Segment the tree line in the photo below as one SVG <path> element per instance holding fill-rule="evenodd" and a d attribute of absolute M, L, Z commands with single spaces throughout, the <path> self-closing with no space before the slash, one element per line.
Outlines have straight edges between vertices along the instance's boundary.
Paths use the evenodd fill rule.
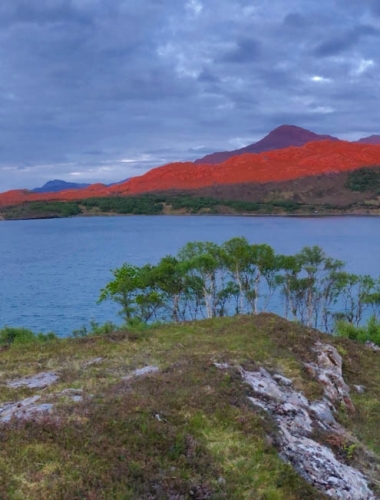
<path fill-rule="evenodd" d="M 380 311 L 380 279 L 375 279 L 368 275 L 357 275 L 345 271 L 345 262 L 329 257 L 320 246 L 305 247 L 294 255 L 277 254 L 272 247 L 266 244 L 250 244 L 244 237 L 235 237 L 219 245 L 212 242 L 189 242 L 175 255 L 164 256 L 156 265 L 149 264 L 138 266 L 127 263 L 112 271 L 114 277 L 101 291 L 99 301 L 110 299 L 120 304 L 122 316 L 127 323 L 140 322 L 168 321 L 179 322 L 190 320 L 272 311 L 283 314 L 287 319 L 295 320 L 306 326 L 318 328 L 328 332 L 333 331 L 337 321 L 342 321 L 357 328 L 371 313 L 376 319 Z"/>

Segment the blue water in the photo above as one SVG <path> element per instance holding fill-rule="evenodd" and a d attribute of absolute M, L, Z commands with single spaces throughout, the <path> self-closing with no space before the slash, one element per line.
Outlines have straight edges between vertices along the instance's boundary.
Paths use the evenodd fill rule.
<path fill-rule="evenodd" d="M 304 246 L 321 245 L 330 256 L 347 261 L 347 271 L 363 274 L 367 273 L 376 277 L 380 275 L 380 259 L 378 250 L 380 242 L 380 218 L 366 217 L 316 218 L 242 217 L 199 217 L 132 216 L 128 217 L 104 217 L 0 222 L 0 325 L 21 326 L 44 332 L 52 331 L 65 336 L 93 319 L 100 322 L 111 320 L 118 322 L 117 307 L 111 303 L 96 304 L 100 289 L 113 277 L 109 271 L 125 262 L 141 265 L 148 262 L 155 263 L 164 255 L 176 253 L 178 249 L 189 241 L 206 240 L 220 243 L 234 236 L 245 236 L 251 243 L 269 243 L 280 253 L 294 253 Z"/>

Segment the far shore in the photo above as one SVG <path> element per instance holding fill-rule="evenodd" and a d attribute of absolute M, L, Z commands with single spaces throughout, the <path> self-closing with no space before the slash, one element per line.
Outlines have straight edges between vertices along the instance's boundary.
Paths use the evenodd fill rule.
<path fill-rule="evenodd" d="M 17 218 L 6 218 L 0 215 L 0 222 L 24 221 L 39 220 L 64 219 L 103 217 L 172 217 L 241 217 L 265 218 L 269 217 L 274 218 L 320 218 L 345 217 L 376 218 L 380 217 L 380 213 L 347 212 L 343 213 L 332 212 L 316 213 L 301 213 L 291 214 L 283 212 L 285 213 L 262 213 L 258 214 L 252 213 L 199 213 L 195 214 L 189 213 L 172 213 L 150 214 L 120 214 L 116 213 L 80 214 L 73 216 L 69 216 L 65 217 L 56 215 L 23 217 Z"/>

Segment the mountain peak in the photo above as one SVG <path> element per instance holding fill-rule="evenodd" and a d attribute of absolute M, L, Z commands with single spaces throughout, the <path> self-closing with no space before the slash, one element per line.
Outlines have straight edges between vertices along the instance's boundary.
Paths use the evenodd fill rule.
<path fill-rule="evenodd" d="M 306 129 L 293 125 L 284 124 L 272 130 L 269 134 L 259 141 L 238 150 L 214 153 L 197 160 L 193 163 L 200 164 L 216 164 L 225 161 L 231 157 L 247 153 L 258 153 L 280 149 L 283 149 L 292 146 L 299 147 L 304 145 L 309 142 L 325 140 L 337 141 L 340 139 L 327 135 L 317 134 Z"/>
<path fill-rule="evenodd" d="M 86 188 L 91 184 L 85 183 L 77 183 L 64 181 L 64 180 L 55 179 L 45 183 L 42 187 L 36 188 L 31 190 L 32 192 L 37 193 L 43 193 L 58 192 L 63 191 L 69 189 L 77 189 L 75 190 Z"/>

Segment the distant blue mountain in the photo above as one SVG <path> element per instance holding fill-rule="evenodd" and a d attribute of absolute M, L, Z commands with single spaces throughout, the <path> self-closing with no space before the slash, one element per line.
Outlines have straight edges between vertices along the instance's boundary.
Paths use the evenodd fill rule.
<path fill-rule="evenodd" d="M 73 189 L 82 189 L 87 187 L 92 184 L 86 183 L 77 183 L 60 180 L 55 179 L 47 182 L 41 187 L 30 190 L 35 193 L 46 193 L 59 192 L 64 190 Z M 109 187 L 115 185 L 121 184 L 130 179 L 128 178 L 121 181 L 116 182 L 105 185 Z"/>
<path fill-rule="evenodd" d="M 36 193 L 40 193 L 59 192 L 64 190 L 73 189 L 82 189 L 87 187 L 91 184 L 85 183 L 80 183 L 68 182 L 61 180 L 55 180 L 46 182 L 42 187 L 33 189 L 31 191 Z"/>

